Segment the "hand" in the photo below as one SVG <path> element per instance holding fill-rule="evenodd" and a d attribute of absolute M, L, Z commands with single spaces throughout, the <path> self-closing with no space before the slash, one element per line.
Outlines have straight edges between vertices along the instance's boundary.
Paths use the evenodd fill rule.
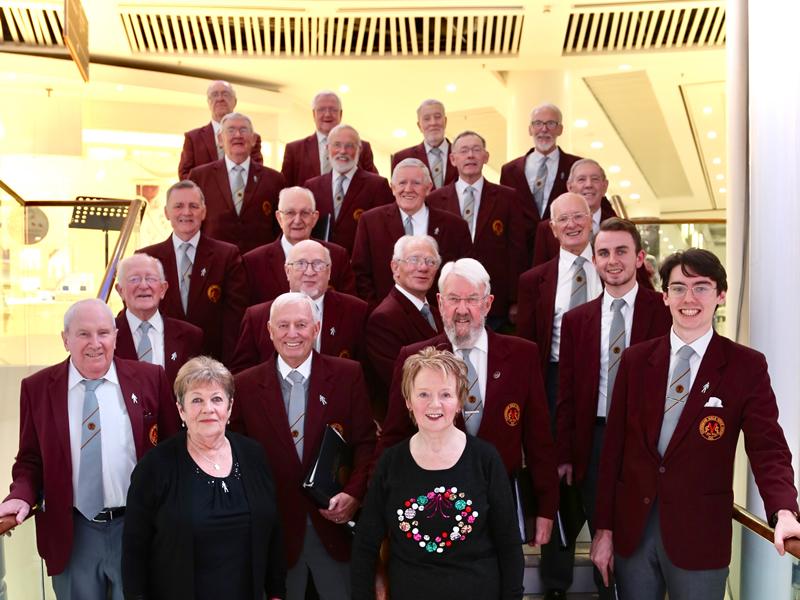
<path fill-rule="evenodd" d="M 532 545 L 541 545 L 546 544 L 550 541 L 554 520 L 543 517 L 537 517 L 536 522 L 535 537 Z"/>
<path fill-rule="evenodd" d="M 774 532 L 774 545 L 779 554 L 783 556 L 785 552 L 784 540 L 790 538 L 800 538 L 800 524 L 791 511 L 784 509 L 780 509 L 777 514 L 777 521 Z"/>
<path fill-rule="evenodd" d="M 31 507 L 26 501 L 19 499 L 10 499 L 0 504 L 0 517 L 14 515 L 17 524 L 21 524 L 30 513 Z"/>
<path fill-rule="evenodd" d="M 386 572 L 383 568 L 376 571 L 375 586 L 375 600 L 389 600 L 388 585 L 388 580 Z"/>
<path fill-rule="evenodd" d="M 516 324 L 517 320 L 518 308 L 516 303 L 509 307 L 508 316 L 508 318 L 511 324 Z"/>
<path fill-rule="evenodd" d="M 331 498 L 328 509 L 319 509 L 320 514 L 325 518 L 335 523 L 344 524 L 351 520 L 359 506 L 359 502 L 353 497 L 348 494 L 342 492 Z"/>
<path fill-rule="evenodd" d="M 571 463 L 566 463 L 557 466 L 559 480 L 566 477 L 566 485 L 572 485 L 573 468 Z"/>
<path fill-rule="evenodd" d="M 609 586 L 610 575 L 614 569 L 614 560 L 612 531 L 605 529 L 598 529 L 595 533 L 591 544 L 590 557 L 597 568 L 601 575 L 605 586 Z"/>

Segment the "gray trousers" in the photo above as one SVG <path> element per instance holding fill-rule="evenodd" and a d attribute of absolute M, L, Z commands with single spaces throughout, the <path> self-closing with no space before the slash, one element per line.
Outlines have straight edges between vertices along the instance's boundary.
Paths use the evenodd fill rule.
<path fill-rule="evenodd" d="M 286 600 L 304 600 L 306 596 L 306 590 L 309 573 L 313 579 L 314 585 L 321 600 L 349 600 L 351 596 L 350 577 L 350 566 L 348 562 L 335 561 L 327 552 L 317 534 L 310 520 L 307 520 L 306 524 L 303 548 L 297 562 L 287 573 L 286 584 L 287 591 Z"/>
<path fill-rule="evenodd" d="M 122 535 L 124 523 L 124 518 L 102 523 L 96 523 L 88 520 L 76 511 L 73 511 L 73 523 L 74 533 L 72 549 L 69 562 L 63 572 L 51 578 L 57 600 L 123 600 L 121 568 Z"/>

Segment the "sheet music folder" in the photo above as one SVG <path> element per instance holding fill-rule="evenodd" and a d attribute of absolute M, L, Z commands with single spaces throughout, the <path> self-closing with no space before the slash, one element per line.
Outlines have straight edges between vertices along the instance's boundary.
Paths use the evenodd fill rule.
<path fill-rule="evenodd" d="M 341 491 L 349 478 L 352 467 L 352 450 L 338 431 L 328 424 L 325 430 L 317 459 L 302 485 L 304 489 L 319 507 L 327 509 L 331 498 Z"/>

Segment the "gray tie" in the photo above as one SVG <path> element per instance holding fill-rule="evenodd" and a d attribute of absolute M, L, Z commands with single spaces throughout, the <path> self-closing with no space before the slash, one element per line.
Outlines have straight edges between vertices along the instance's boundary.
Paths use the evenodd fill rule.
<path fill-rule="evenodd" d="M 139 361 L 143 361 L 153 363 L 153 350 L 151 341 L 148 333 L 152 326 L 148 321 L 142 321 L 139 326 L 139 330 L 141 333 L 141 337 L 137 349 L 137 356 Z"/>
<path fill-rule="evenodd" d="M 625 300 L 621 298 L 612 300 L 611 307 L 613 314 L 609 335 L 608 346 L 608 369 L 606 403 L 606 415 L 608 414 L 612 398 L 614 385 L 622 353 L 626 347 L 626 338 L 625 321 L 622 313 L 622 309 L 626 304 Z"/>
<path fill-rule="evenodd" d="M 218 159 L 222 159 L 225 155 L 224 151 L 224 147 L 220 145 L 217 145 L 217 153 Z"/>
<path fill-rule="evenodd" d="M 662 457 L 668 446 L 686 402 L 690 389 L 691 370 L 689 361 L 695 351 L 689 346 L 684 344 L 677 352 L 677 360 L 670 378 L 670 383 L 667 390 L 662 424 L 658 444 L 658 450 Z"/>
<path fill-rule="evenodd" d="M 442 188 L 444 179 L 443 174 L 442 152 L 440 148 L 436 147 L 431 149 L 430 153 L 432 156 L 431 165 L 432 177 L 435 189 Z"/>
<path fill-rule="evenodd" d="M 581 256 L 577 256 L 573 264 L 574 270 L 572 279 L 570 300 L 569 305 L 569 310 L 583 304 L 587 301 L 587 289 L 586 274 L 584 268 L 585 258 Z"/>
<path fill-rule="evenodd" d="M 298 456 L 302 463 L 303 455 L 304 422 L 305 404 L 305 391 L 303 383 L 304 379 L 303 375 L 296 370 L 292 370 L 287 377 L 291 382 L 291 387 L 288 410 L 288 419 L 290 431 L 293 439 Z"/>
<path fill-rule="evenodd" d="M 326 174 L 331 171 L 331 166 L 328 152 L 327 143 L 327 137 L 324 137 L 320 143 L 320 155 L 321 175 Z"/>
<path fill-rule="evenodd" d="M 420 311 L 423 316 L 429 324 L 434 331 L 438 331 L 435 321 L 430 308 L 428 304 L 424 304 Z"/>
<path fill-rule="evenodd" d="M 545 190 L 545 183 L 548 175 L 547 162 L 547 158 L 543 157 L 540 162 L 532 188 L 532 192 L 541 218 L 544 214 L 546 206 L 546 202 L 544 194 Z"/>
<path fill-rule="evenodd" d="M 240 215 L 243 204 L 243 198 L 245 189 L 244 168 L 240 165 L 233 166 L 234 175 L 231 184 L 231 189 L 232 197 L 235 209 L 237 215 Z"/>
<path fill-rule="evenodd" d="M 404 230 L 406 235 L 414 235 L 413 226 L 411 216 L 407 216 L 404 220 Z"/>
<path fill-rule="evenodd" d="M 182 253 L 179 269 L 179 284 L 181 300 L 184 312 L 186 314 L 188 310 L 188 301 L 190 282 L 191 273 L 193 265 L 188 253 L 191 246 L 188 242 L 184 242 L 180 246 Z"/>
<path fill-rule="evenodd" d="M 472 186 L 468 186 L 465 190 L 464 197 L 463 217 L 467 223 L 471 234 L 474 240 L 474 233 L 475 227 L 474 223 L 475 203 L 474 189 Z"/>
<path fill-rule="evenodd" d="M 334 219 L 338 219 L 345 193 L 344 192 L 343 186 L 346 176 L 344 175 L 339 175 L 337 179 L 335 188 L 334 197 Z"/>
<path fill-rule="evenodd" d="M 479 429 L 482 417 L 483 402 L 477 372 L 469 357 L 471 348 L 459 350 L 467 367 L 468 385 L 468 398 L 463 410 L 465 423 L 467 432 L 474 436 L 476 436 Z"/>
<path fill-rule="evenodd" d="M 85 389 L 81 430 L 81 444 L 76 507 L 83 516 L 90 520 L 96 517 L 99 512 L 104 508 L 104 499 L 102 469 L 101 427 L 98 402 L 95 391 L 105 380 L 87 380 L 83 379 Z"/>

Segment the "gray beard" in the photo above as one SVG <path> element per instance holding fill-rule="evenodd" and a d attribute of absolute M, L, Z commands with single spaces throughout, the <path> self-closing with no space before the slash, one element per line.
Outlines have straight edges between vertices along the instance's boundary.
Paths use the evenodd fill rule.
<path fill-rule="evenodd" d="M 481 319 L 480 327 L 474 328 L 470 328 L 468 335 L 464 336 L 459 336 L 456 334 L 455 325 L 445 323 L 444 326 L 445 334 L 453 347 L 465 348 L 474 347 L 481 332 L 485 327 L 485 318 Z"/>

